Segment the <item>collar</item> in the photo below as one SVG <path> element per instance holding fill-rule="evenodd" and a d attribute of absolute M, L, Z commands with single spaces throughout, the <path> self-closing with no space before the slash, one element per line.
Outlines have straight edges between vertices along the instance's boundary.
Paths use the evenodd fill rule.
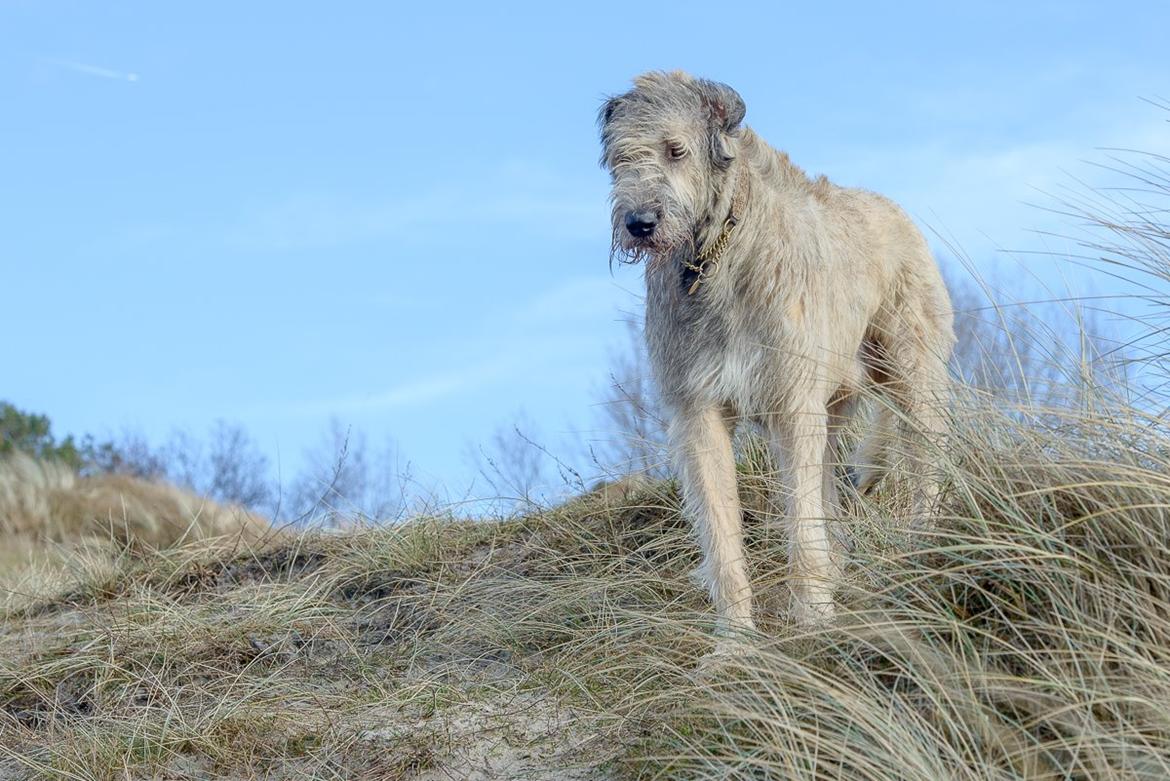
<path fill-rule="evenodd" d="M 688 295 L 693 295 L 704 283 L 715 275 L 719 269 L 721 256 L 725 250 L 733 230 L 740 221 L 747 196 L 747 176 L 737 175 L 735 187 L 729 211 L 718 236 L 695 255 L 694 261 L 683 260 L 684 269 L 695 274 L 694 279 L 687 290 Z"/>

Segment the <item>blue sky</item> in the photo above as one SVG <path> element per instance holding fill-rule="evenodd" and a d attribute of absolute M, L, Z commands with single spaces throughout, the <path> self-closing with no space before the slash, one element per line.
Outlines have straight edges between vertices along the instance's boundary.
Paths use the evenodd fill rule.
<path fill-rule="evenodd" d="M 1066 248 L 1029 230 L 1063 230 L 1060 220 L 1028 205 L 1080 178 L 1094 181 L 1099 146 L 1170 151 L 1166 114 L 1139 100 L 1170 95 L 1167 3 L 748 3 L 498 4 L 53 2 L 0 0 L 0 295 L 7 337 L 0 341 L 0 398 L 50 415 L 60 431 L 107 433 L 130 427 L 160 440 L 176 427 L 202 433 L 214 419 L 240 420 L 287 473 L 335 418 L 377 441 L 393 440 L 418 473 L 457 492 L 472 478 L 466 452 L 523 413 L 553 446 L 569 432 L 590 429 L 611 352 L 623 345 L 622 317 L 639 309 L 640 270 L 608 267 L 607 179 L 598 166 L 594 115 L 603 96 L 624 90 L 633 75 L 650 68 L 677 68 L 729 82 L 745 96 L 748 123 L 810 171 L 886 193 L 903 203 L 925 228 L 952 238 L 982 267 L 1058 285 L 1064 272 L 1046 259 L 1001 251 Z"/>

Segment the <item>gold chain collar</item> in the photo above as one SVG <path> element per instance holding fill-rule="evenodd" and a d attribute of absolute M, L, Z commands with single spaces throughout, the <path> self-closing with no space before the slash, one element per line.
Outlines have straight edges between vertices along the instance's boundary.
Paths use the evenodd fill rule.
<path fill-rule="evenodd" d="M 731 232 L 738 220 L 731 214 L 725 221 L 721 232 L 717 239 L 696 255 L 695 262 L 683 261 L 684 267 L 696 274 L 695 280 L 688 289 L 688 295 L 693 295 L 703 283 L 711 278 L 718 272 L 720 259 L 730 237 Z"/>
<path fill-rule="evenodd" d="M 744 198 L 744 188 L 736 188 L 740 190 L 734 195 L 729 213 L 723 224 L 722 229 L 718 237 L 695 256 L 694 262 L 683 260 L 683 264 L 686 269 L 697 274 L 687 291 L 687 295 L 693 295 L 701 286 L 705 282 L 712 278 L 719 270 L 721 257 L 726 248 L 732 231 L 739 221 L 738 214 Z"/>

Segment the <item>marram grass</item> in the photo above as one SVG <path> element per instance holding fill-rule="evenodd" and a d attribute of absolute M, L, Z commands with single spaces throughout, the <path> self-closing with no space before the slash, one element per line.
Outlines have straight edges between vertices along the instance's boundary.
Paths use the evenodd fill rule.
<path fill-rule="evenodd" d="M 761 633 L 737 657 L 709 659 L 712 616 L 690 576 L 697 557 L 670 482 L 611 484 L 556 507 L 515 518 L 475 521 L 431 516 L 393 527 L 253 540 L 195 539 L 156 549 L 121 548 L 102 568 L 77 567 L 49 593 L 10 599 L 0 639 L 0 778 L 401 778 L 1150 779 L 1170 777 L 1170 451 L 1154 423 L 1097 410 L 1046 414 L 1043 424 L 972 402 L 956 426 L 943 518 L 935 529 L 908 532 L 896 524 L 896 501 L 851 499 L 844 522 L 854 548 L 843 556 L 842 618 L 828 629 L 800 630 L 785 621 L 784 538 L 770 521 L 767 474 L 743 479 L 753 577 L 761 593 Z"/>

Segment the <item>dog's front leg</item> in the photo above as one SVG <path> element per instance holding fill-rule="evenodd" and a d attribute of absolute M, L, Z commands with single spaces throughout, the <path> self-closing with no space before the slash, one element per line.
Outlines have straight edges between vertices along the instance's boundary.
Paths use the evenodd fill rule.
<path fill-rule="evenodd" d="M 771 428 L 771 440 L 776 460 L 784 466 L 788 484 L 787 518 L 789 546 L 789 567 L 794 619 L 801 624 L 816 624 L 830 621 L 834 614 L 835 567 L 831 557 L 826 515 L 828 510 L 824 493 L 828 434 L 826 409 L 813 407 L 777 417 Z"/>
<path fill-rule="evenodd" d="M 703 560 L 698 573 L 707 587 L 719 617 L 719 632 L 726 638 L 755 630 L 751 615 L 751 589 L 743 550 L 741 512 L 737 491 L 732 443 L 731 419 L 726 412 L 716 407 L 678 409 L 670 424 L 670 434 L 681 482 L 685 509 L 696 531 L 703 553 Z"/>

